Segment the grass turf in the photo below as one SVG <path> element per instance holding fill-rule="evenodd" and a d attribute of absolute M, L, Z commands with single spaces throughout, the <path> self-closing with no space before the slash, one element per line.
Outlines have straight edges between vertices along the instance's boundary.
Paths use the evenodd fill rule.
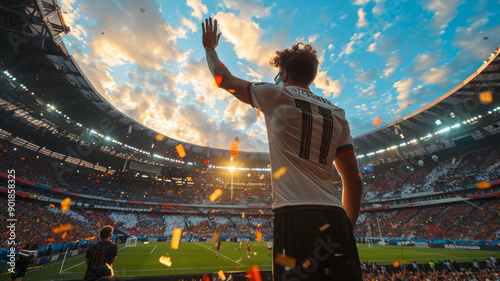
<path fill-rule="evenodd" d="M 203 242 L 183 242 L 177 251 L 170 248 L 170 243 L 159 242 L 147 244 L 138 243 L 136 247 L 123 248 L 123 244 L 119 246 L 118 256 L 114 265 L 115 277 L 122 277 L 211 273 L 217 272 L 221 269 L 226 272 L 231 271 L 243 271 L 254 265 L 258 265 L 261 270 L 271 270 L 271 259 L 268 255 L 266 242 L 250 242 L 252 255 L 250 261 L 247 260 L 246 247 L 244 243 L 241 250 L 234 250 L 234 243 L 228 242 L 222 243 L 218 259 L 215 259 L 215 249 L 213 243 Z M 482 251 L 440 249 L 427 249 L 408 247 L 403 247 L 403 254 L 406 261 L 410 264 L 414 259 L 418 263 L 427 263 L 431 260 L 435 261 L 446 259 L 455 260 L 460 263 L 474 260 L 483 261 L 489 256 L 489 252 Z M 28 271 L 23 281 L 83 278 L 86 268 L 84 254 L 66 259 L 62 272 L 60 273 L 62 261 L 58 261 L 45 265 L 41 268 Z M 391 264 L 397 260 L 402 259 L 401 246 L 386 246 L 374 245 L 370 248 L 363 244 L 359 244 L 358 249 L 361 261 L 375 261 L 379 264 Z M 168 267 L 159 262 L 160 256 L 167 256 L 167 252 L 172 262 L 172 266 Z M 0 281 L 10 280 L 10 274 L 0 275 Z M 500 251 L 490 252 L 496 256 L 500 256 Z M 8 265 L 3 271 L 6 272 Z"/>

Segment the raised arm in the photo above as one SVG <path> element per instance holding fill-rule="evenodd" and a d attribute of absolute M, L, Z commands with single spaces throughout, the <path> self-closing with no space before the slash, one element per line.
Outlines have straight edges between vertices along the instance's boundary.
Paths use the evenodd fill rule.
<path fill-rule="evenodd" d="M 354 230 L 359 214 L 361 205 L 362 187 L 362 182 L 359 173 L 358 163 L 355 152 L 348 152 L 338 155 L 335 159 L 335 165 L 342 179 L 343 184 L 342 203 L 346 211 L 347 215 L 351 221 L 353 229 Z"/>
<path fill-rule="evenodd" d="M 216 50 L 221 33 L 217 34 L 217 19 L 212 23 L 212 17 L 205 19 L 205 23 L 202 22 L 202 42 L 206 52 L 207 63 L 212 75 L 219 87 L 225 89 L 239 100 L 250 105 L 249 92 L 249 82 L 233 76 L 226 66 L 222 63 L 218 57 Z"/>

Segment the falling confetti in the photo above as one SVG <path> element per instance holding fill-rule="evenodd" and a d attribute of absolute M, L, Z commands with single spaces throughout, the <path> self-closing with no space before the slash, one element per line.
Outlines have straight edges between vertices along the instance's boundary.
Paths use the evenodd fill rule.
<path fill-rule="evenodd" d="M 221 269 L 218 273 L 218 275 L 223 281 L 227 279 L 226 278 L 224 273 Z"/>
<path fill-rule="evenodd" d="M 65 239 L 67 235 L 68 232 L 64 232 L 62 236 L 60 237 L 63 239 Z"/>
<path fill-rule="evenodd" d="M 302 266 L 305 268 L 308 268 L 311 264 L 312 263 L 308 260 L 306 260 L 303 264 Z"/>
<path fill-rule="evenodd" d="M 397 261 L 393 263 L 394 268 L 400 267 L 398 266 L 400 265 L 399 261 Z"/>
<path fill-rule="evenodd" d="M 174 228 L 172 236 L 171 247 L 173 249 L 178 249 L 180 242 L 181 238 L 182 230 L 181 228 Z"/>
<path fill-rule="evenodd" d="M 95 238 L 95 236 L 91 237 L 85 238 L 85 240 L 94 240 Z"/>
<path fill-rule="evenodd" d="M 172 265 L 171 258 L 169 257 L 161 256 L 159 260 L 159 262 L 169 267 Z"/>
<path fill-rule="evenodd" d="M 242 216 L 242 218 L 245 218 L 245 213 L 243 211 Z"/>
<path fill-rule="evenodd" d="M 224 78 L 220 75 L 215 75 L 214 80 L 215 78 L 215 85 L 218 87 L 220 87 L 221 83 L 223 79 Z"/>
<path fill-rule="evenodd" d="M 258 266 L 254 265 L 246 271 L 246 273 L 245 277 L 246 277 L 251 281 L 262 281 L 262 276 L 261 278 L 260 272 L 258 268 Z"/>
<path fill-rule="evenodd" d="M 258 211 L 262 214 L 263 214 L 265 213 L 261 210 Z"/>
<path fill-rule="evenodd" d="M 71 202 L 71 200 L 68 196 L 67 198 L 63 200 L 60 204 L 61 204 L 61 208 L 62 212 L 63 213 L 67 212 L 70 208 Z"/>
<path fill-rule="evenodd" d="M 284 175 L 285 175 L 287 171 L 286 167 L 283 167 L 279 168 L 274 174 L 273 172 L 273 177 L 274 179 L 278 179 Z"/>
<path fill-rule="evenodd" d="M 258 178 L 261 180 L 263 180 L 265 175 L 263 174 Z"/>
<path fill-rule="evenodd" d="M 62 232 L 64 232 L 69 231 L 73 229 L 73 226 L 71 224 L 67 224 L 65 225 L 61 225 L 57 227 L 53 228 L 52 232 L 53 231 L 56 234 Z"/>
<path fill-rule="evenodd" d="M 238 145 L 239 147 L 239 143 L 238 141 L 234 141 L 230 143 L 230 156 L 233 157 L 238 157 L 239 155 L 239 150 Z"/>
<path fill-rule="evenodd" d="M 183 144 L 179 144 L 176 146 L 176 150 L 180 158 L 182 158 L 186 156 L 185 150 L 184 149 L 182 145 Z"/>
<path fill-rule="evenodd" d="M 326 223 L 326 224 L 320 227 L 319 230 L 322 232 L 331 227 L 332 226 L 328 223 Z"/>
<path fill-rule="evenodd" d="M 260 230 L 255 229 L 256 239 L 256 241 L 260 242 L 262 239 L 263 234 L 259 231 Z"/>
<path fill-rule="evenodd" d="M 234 93 L 236 91 L 234 89 L 230 89 L 228 90 L 230 93 Z"/>
<path fill-rule="evenodd" d="M 361 177 L 363 175 L 360 173 L 358 173 L 357 176 Z"/>
<path fill-rule="evenodd" d="M 260 117 L 261 109 L 262 108 L 258 108 L 257 118 L 258 117 Z"/>
<path fill-rule="evenodd" d="M 142 7 L 140 8 L 140 12 L 145 13 L 146 10 Z"/>
<path fill-rule="evenodd" d="M 480 94 L 480 102 L 483 104 L 491 104 L 493 101 L 493 96 L 491 92 L 492 91 L 487 91 Z"/>
<path fill-rule="evenodd" d="M 210 241 L 212 242 L 217 241 L 218 241 L 219 237 L 219 236 L 215 231 L 212 235 L 212 237 Z"/>
<path fill-rule="evenodd" d="M 220 189 L 216 189 L 209 197 L 210 202 L 213 202 L 219 198 L 222 194 L 222 190 Z"/>
<path fill-rule="evenodd" d="M 491 188 L 491 184 L 488 182 L 484 181 L 482 182 L 476 183 L 476 186 L 480 189 L 486 189 Z"/>
<path fill-rule="evenodd" d="M 289 256 L 277 254 L 275 257 L 275 263 L 279 264 L 283 266 L 286 266 L 293 269 L 295 267 L 297 259 Z"/>
<path fill-rule="evenodd" d="M 224 66 L 225 65 L 221 62 L 220 61 L 220 66 Z"/>
<path fill-rule="evenodd" d="M 55 208 L 55 205 L 51 204 L 50 203 L 50 207 Z"/>
<path fill-rule="evenodd" d="M 380 117 L 377 117 L 373 120 L 372 125 L 376 127 L 377 127 L 381 124 L 382 120 Z"/>
<path fill-rule="evenodd" d="M 161 142 L 164 138 L 164 136 L 160 134 L 157 134 L 159 135 L 155 135 L 157 136 L 155 137 L 158 142 Z"/>
<path fill-rule="evenodd" d="M 192 181 L 192 177 L 186 177 L 187 182 L 188 181 Z"/>

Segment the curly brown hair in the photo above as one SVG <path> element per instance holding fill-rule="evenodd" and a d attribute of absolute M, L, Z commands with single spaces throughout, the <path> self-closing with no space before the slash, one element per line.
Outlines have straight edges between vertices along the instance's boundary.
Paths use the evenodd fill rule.
<path fill-rule="evenodd" d="M 287 73 L 294 81 L 308 85 L 312 84 L 317 74 L 319 62 L 316 55 L 317 51 L 309 44 L 305 44 L 300 42 L 291 47 L 290 49 L 285 49 L 280 51 L 276 51 L 276 56 L 270 59 L 270 65 L 287 71 Z"/>

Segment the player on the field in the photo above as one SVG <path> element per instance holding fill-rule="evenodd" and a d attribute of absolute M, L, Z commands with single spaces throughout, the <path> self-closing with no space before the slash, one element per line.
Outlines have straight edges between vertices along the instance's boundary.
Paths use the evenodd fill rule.
<path fill-rule="evenodd" d="M 353 233 L 359 214 L 361 202 L 362 184 L 350 129 L 343 110 L 324 97 L 316 95 L 310 88 L 318 72 L 319 64 L 315 49 L 311 45 L 299 43 L 288 49 L 276 52 L 276 56 L 270 59 L 270 64 L 279 69 L 274 84 L 261 82 L 252 83 L 233 76 L 226 66 L 220 61 L 216 51 L 221 34 L 217 32 L 217 21 L 209 17 L 202 25 L 202 42 L 206 52 L 207 64 L 218 86 L 226 90 L 239 100 L 261 111 L 264 115 L 268 135 L 270 156 L 272 163 L 271 168 L 274 175 L 278 169 L 286 168 L 286 173 L 272 181 L 273 191 L 274 229 L 274 256 L 286 249 L 287 254 L 301 261 L 309 257 L 317 256 L 318 251 L 324 253 L 315 270 L 310 272 L 301 266 L 287 272 L 283 266 L 273 263 L 274 274 L 278 280 L 287 279 L 328 280 L 332 278 L 330 273 L 340 280 L 362 280 L 358 254 Z M 334 174 L 333 162 L 343 181 L 342 199 L 335 193 L 331 180 Z M 334 226 L 325 229 L 321 227 L 327 224 Z"/>
<path fill-rule="evenodd" d="M 250 261 L 250 258 L 251 252 L 249 243 L 248 242 L 246 243 L 247 247 L 247 253 L 248 261 Z"/>
<path fill-rule="evenodd" d="M 234 234 L 234 238 L 235 244 L 234 243 L 235 249 L 236 251 L 237 249 L 237 234 Z"/>
<path fill-rule="evenodd" d="M 270 239 L 267 243 L 268 253 L 269 256 L 271 256 L 272 248 L 272 243 Z"/>
<path fill-rule="evenodd" d="M 216 251 L 217 251 L 216 255 L 216 259 L 218 258 L 218 254 L 220 249 L 221 244 L 221 240 L 219 239 L 216 244 Z"/>
<path fill-rule="evenodd" d="M 86 254 L 86 259 L 87 269 L 85 275 L 85 280 L 96 280 L 103 276 L 107 276 L 108 274 L 103 275 L 102 276 L 103 272 L 108 272 L 110 267 L 111 268 L 116 259 L 118 250 L 118 246 L 114 243 L 110 242 L 112 237 L 114 228 L 108 225 L 102 228 L 100 234 L 101 241 L 98 242 L 89 247 Z"/>
<path fill-rule="evenodd" d="M 237 250 L 241 250 L 242 245 L 242 241 L 240 241 L 239 244 L 239 249 Z"/>

